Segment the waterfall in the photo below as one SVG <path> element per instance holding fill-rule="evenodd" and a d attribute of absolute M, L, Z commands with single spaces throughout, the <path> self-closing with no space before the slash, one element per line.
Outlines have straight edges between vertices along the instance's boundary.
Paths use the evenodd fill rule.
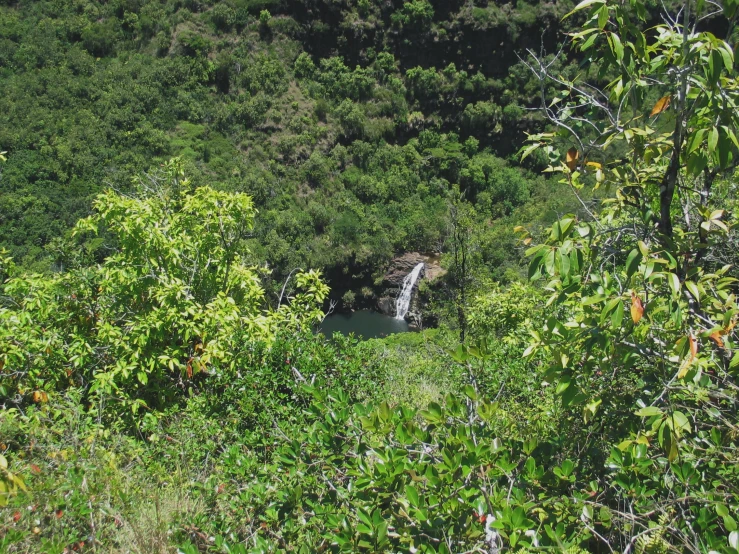
<path fill-rule="evenodd" d="M 409 310 L 413 289 L 420 273 L 423 269 L 425 264 L 422 262 L 415 266 L 413 270 L 404 278 L 400 292 L 396 301 L 396 319 L 404 319 Z"/>

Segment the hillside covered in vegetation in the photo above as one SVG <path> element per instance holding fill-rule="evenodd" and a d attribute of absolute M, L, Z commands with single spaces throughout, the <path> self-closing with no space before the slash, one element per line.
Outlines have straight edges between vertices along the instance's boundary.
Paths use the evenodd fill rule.
<path fill-rule="evenodd" d="M 44 271 L 60 259 L 63 239 L 78 218 L 88 215 L 93 197 L 108 187 L 125 194 L 132 190 L 132 180 L 153 171 L 172 157 L 181 157 L 192 183 L 251 195 L 258 212 L 252 249 L 255 261 L 269 263 L 278 281 L 296 267 L 322 268 L 335 288 L 352 278 L 356 289 L 371 284 L 393 255 L 407 251 L 438 252 L 445 248 L 450 189 L 457 184 L 476 208 L 480 226 L 488 226 L 524 203 L 542 186 L 535 175 L 508 162 L 541 118 L 526 109 L 538 103 L 538 85 L 516 55 L 528 48 L 554 50 L 567 4 L 486 4 L 410 2 L 305 2 L 248 0 L 229 2 L 133 2 L 10 2 L 0 7 L 0 146 L 12 154 L 3 168 L 0 242 L 20 263 Z M 484 262 L 501 276 L 506 265 L 518 265 L 509 248 L 487 249 Z M 541 169 L 542 159 L 529 167 Z"/>
<path fill-rule="evenodd" d="M 0 553 L 133 552 L 137 553 L 404 552 L 739 553 L 739 331 L 737 215 L 739 92 L 735 55 L 737 1 L 497 3 L 482 1 L 375 0 L 41 0 L 0 2 L 0 478 Z M 329 310 L 373 307 L 393 259 L 438 259 L 436 278 L 409 289 L 430 328 L 371 340 L 315 332 Z"/>

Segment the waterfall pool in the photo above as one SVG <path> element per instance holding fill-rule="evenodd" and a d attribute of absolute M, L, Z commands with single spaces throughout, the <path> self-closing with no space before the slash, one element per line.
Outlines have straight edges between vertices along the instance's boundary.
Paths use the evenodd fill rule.
<path fill-rule="evenodd" d="M 360 310 L 350 313 L 340 313 L 329 315 L 319 327 L 319 332 L 330 338 L 336 331 L 346 336 L 352 333 L 358 338 L 366 339 L 384 337 L 391 334 L 410 331 L 408 323 L 404 320 L 367 310 Z"/>

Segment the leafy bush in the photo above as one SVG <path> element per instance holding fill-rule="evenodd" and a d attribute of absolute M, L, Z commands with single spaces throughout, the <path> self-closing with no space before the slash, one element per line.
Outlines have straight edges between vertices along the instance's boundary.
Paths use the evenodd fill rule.
<path fill-rule="evenodd" d="M 413 27 L 424 27 L 430 24 L 434 15 L 434 7 L 426 0 L 413 0 L 409 2 L 404 2 L 402 8 L 392 14 L 391 18 L 393 23 L 401 27 L 405 25 Z"/>
<path fill-rule="evenodd" d="M 181 394 L 184 384 L 198 376 L 232 372 L 235 362 L 231 355 L 240 340 L 271 340 L 277 331 L 311 326 L 321 315 L 320 307 L 328 291 L 316 272 L 300 273 L 296 281 L 303 290 L 275 310 L 267 309 L 257 271 L 243 262 L 243 242 L 253 225 L 254 209 L 248 196 L 221 192 L 205 187 L 191 190 L 176 160 L 167 165 L 166 186 L 156 187 L 140 198 L 128 198 L 109 192 L 101 195 L 95 203 L 96 214 L 77 224 L 77 234 L 104 232 L 116 248 L 99 267 L 82 267 L 51 276 L 14 274 L 9 259 L 3 263 L 11 276 L 2 289 L 7 299 L 0 311 L 0 332 L 4 338 L 0 358 L 5 376 L 2 395 L 10 400 L 18 394 L 37 401 L 36 395 L 77 385 L 92 397 L 103 399 L 113 395 L 133 409 L 163 407 Z"/>
<path fill-rule="evenodd" d="M 699 18 L 701 9 L 683 20 L 661 23 L 647 35 L 634 25 L 616 26 L 617 32 L 602 37 L 599 30 L 623 17 L 647 18 L 645 6 L 637 3 L 635 14 L 616 4 L 583 2 L 575 11 L 588 9 L 591 17 L 573 41 L 597 61 L 602 76 L 612 69 L 620 75 L 609 86 L 608 103 L 600 104 L 592 95 L 600 93 L 593 83 L 558 78 L 540 67 L 534 70 L 543 83 L 557 83 L 569 98 L 547 116 L 572 146 L 562 155 L 554 133 L 535 135 L 523 154 L 542 147 L 550 158 L 550 170 L 561 175 L 560 182 L 577 193 L 589 184 L 616 192 L 596 213 L 580 198 L 588 214 L 583 220 L 569 214 L 557 220 L 540 242 L 527 250 L 531 280 L 546 279 L 551 311 L 534 332 L 527 354 L 546 356 L 544 379 L 555 387 L 564 409 L 581 413 L 584 432 L 596 432 L 590 443 L 591 459 L 606 458 L 608 492 L 598 505 L 628 505 L 628 513 L 617 518 L 625 531 L 633 529 L 628 544 L 664 551 L 669 546 L 690 552 L 735 549 L 739 505 L 736 493 L 736 404 L 739 398 L 737 341 L 736 254 L 726 259 L 722 245 L 735 242 L 736 201 L 726 194 L 735 176 L 731 161 L 738 153 L 735 137 L 739 127 L 737 113 L 723 110 L 724 97 L 739 102 L 737 78 L 730 45 L 710 33 L 688 33 L 689 17 Z M 587 106 L 595 129 L 572 124 L 574 106 Z M 628 163 L 613 163 L 616 150 Z M 525 229 L 518 229 L 527 243 L 533 242 Z M 641 54 L 626 55 L 639 43 Z"/>

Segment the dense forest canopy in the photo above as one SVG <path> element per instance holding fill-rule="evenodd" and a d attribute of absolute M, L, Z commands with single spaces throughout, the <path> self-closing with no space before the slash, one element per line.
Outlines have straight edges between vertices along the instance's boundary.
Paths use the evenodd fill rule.
<path fill-rule="evenodd" d="M 737 0 L 653 3 L 640 0 L 527 3 L 344 0 L 0 1 L 0 474 L 0 553 L 134 552 L 138 553 L 395 552 L 739 553 L 739 283 L 738 256 L 739 79 L 736 72 Z M 328 309 L 370 306 L 398 254 L 439 258 L 437 278 L 422 280 L 414 295 L 432 329 L 366 341 L 314 332 Z"/>
<path fill-rule="evenodd" d="M 419 0 L 412 2 L 142 2 L 7 2 L 0 6 L 0 145 L 11 154 L 1 176 L 0 240 L 19 262 L 45 272 L 57 260 L 60 242 L 78 218 L 88 215 L 93 197 L 106 187 L 128 193 L 132 180 L 174 156 L 180 156 L 193 183 L 251 195 L 258 209 L 254 253 L 284 276 L 296 266 L 323 268 L 338 287 L 348 270 L 358 283 L 370 285 L 375 272 L 394 255 L 406 251 L 440 251 L 445 239 L 449 192 L 455 183 L 478 208 L 480 221 L 497 220 L 528 200 L 537 189 L 535 175 L 508 165 L 528 132 L 539 128 L 536 113 L 525 109 L 537 104 L 537 84 L 516 55 L 526 48 L 554 52 L 562 17 L 571 7 L 568 3 L 473 4 Z M 501 276 L 501 252 L 486 252 L 486 264 Z"/>

